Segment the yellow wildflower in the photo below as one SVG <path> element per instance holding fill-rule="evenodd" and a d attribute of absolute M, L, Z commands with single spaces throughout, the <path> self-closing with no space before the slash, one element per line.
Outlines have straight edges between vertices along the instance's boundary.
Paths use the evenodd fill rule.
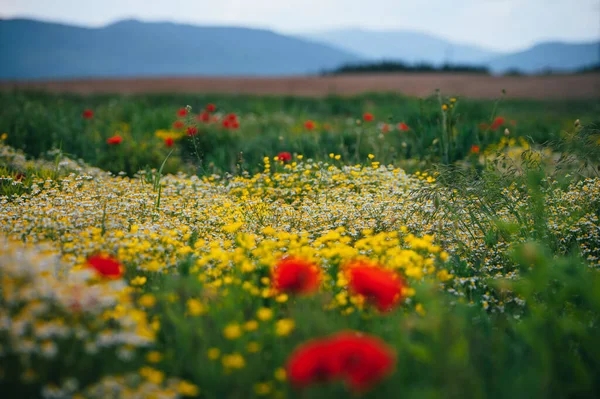
<path fill-rule="evenodd" d="M 148 294 L 148 293 L 143 295 L 139 298 L 138 302 L 141 306 L 146 308 L 150 308 L 154 307 L 156 303 L 156 299 L 153 294 Z"/>
<path fill-rule="evenodd" d="M 234 369 L 241 369 L 245 367 L 245 361 L 244 357 L 240 354 L 238 352 L 228 355 L 224 355 L 222 359 L 222 363 L 225 368 Z"/>
<path fill-rule="evenodd" d="M 193 316 L 198 316 L 206 312 L 206 308 L 205 307 L 199 300 L 193 298 L 189 298 L 186 304 L 187 306 L 188 313 Z"/>
<path fill-rule="evenodd" d="M 254 392 L 259 396 L 265 396 L 270 394 L 272 390 L 271 385 L 268 383 L 258 383 L 254 385 Z"/>
<path fill-rule="evenodd" d="M 141 286 L 145 284 L 147 280 L 148 279 L 144 276 L 137 276 L 131 280 L 130 283 L 132 285 L 137 286 Z"/>
<path fill-rule="evenodd" d="M 258 329 L 259 325 L 257 321 L 255 320 L 249 320 L 251 321 L 247 321 L 244 325 L 244 329 L 247 331 L 254 331 Z"/>
<path fill-rule="evenodd" d="M 259 351 L 260 349 L 260 345 L 258 342 L 252 341 L 246 345 L 246 348 L 249 353 L 255 353 Z"/>
<path fill-rule="evenodd" d="M 195 385 L 191 383 L 184 381 L 180 381 L 177 386 L 177 391 L 180 395 L 185 396 L 189 396 L 193 397 L 198 396 L 200 391 L 198 387 Z"/>
<path fill-rule="evenodd" d="M 275 327 L 275 331 L 276 335 L 281 336 L 286 336 L 290 334 L 293 330 L 295 328 L 295 324 L 294 320 L 290 319 L 281 319 L 276 322 Z"/>
<path fill-rule="evenodd" d="M 224 328 L 223 333 L 223 334 L 226 338 L 231 340 L 239 338 L 242 334 L 242 329 L 239 324 L 235 323 L 231 323 Z"/>
<path fill-rule="evenodd" d="M 258 309 L 257 313 L 257 318 L 262 321 L 266 321 L 270 320 L 273 316 L 273 311 L 269 308 L 263 308 L 265 307 Z"/>
<path fill-rule="evenodd" d="M 212 347 L 214 348 L 210 348 L 207 352 L 207 357 L 211 360 L 216 360 L 220 357 L 221 351 L 220 353 L 220 349 L 216 348 Z"/>
<path fill-rule="evenodd" d="M 157 363 L 161 361 L 163 357 L 163 356 L 160 352 L 156 351 L 150 351 L 146 356 L 146 360 L 151 363 Z"/>
<path fill-rule="evenodd" d="M 282 382 L 286 381 L 287 377 L 287 374 L 285 369 L 280 367 L 281 368 L 276 369 L 274 373 L 274 375 L 275 379 L 281 382 Z"/>

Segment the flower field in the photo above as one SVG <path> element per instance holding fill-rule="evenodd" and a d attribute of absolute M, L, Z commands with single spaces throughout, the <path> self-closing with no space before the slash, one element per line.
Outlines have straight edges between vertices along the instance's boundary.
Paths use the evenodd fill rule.
<path fill-rule="evenodd" d="M 282 398 L 595 397 L 600 391 L 600 139 L 593 117 L 598 102 L 562 103 L 487 102 L 438 96 L 423 101 L 375 95 L 349 99 L 224 98 L 110 97 L 81 98 L 22 93 L 1 94 L 0 201 L 0 389 L 13 398 L 232 398 L 265 397 Z"/>

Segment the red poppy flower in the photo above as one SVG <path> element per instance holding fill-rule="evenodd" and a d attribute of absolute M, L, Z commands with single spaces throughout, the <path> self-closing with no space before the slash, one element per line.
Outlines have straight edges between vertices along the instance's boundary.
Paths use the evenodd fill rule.
<path fill-rule="evenodd" d="M 224 119 L 222 123 L 222 126 L 227 129 L 231 127 L 232 123 L 232 122 L 227 119 Z"/>
<path fill-rule="evenodd" d="M 231 113 L 227 115 L 226 118 L 228 120 L 231 122 L 233 122 L 237 121 L 237 115 L 235 113 Z"/>
<path fill-rule="evenodd" d="M 93 118 L 94 114 L 93 110 L 87 109 L 83 111 L 82 116 L 84 119 L 88 119 L 89 120 Z"/>
<path fill-rule="evenodd" d="M 183 121 L 179 120 L 175 121 L 172 126 L 174 127 L 173 128 L 177 130 L 182 129 L 185 127 L 185 123 Z"/>
<path fill-rule="evenodd" d="M 494 121 L 491 126 L 490 125 L 491 130 L 496 130 L 500 127 L 505 123 L 505 119 L 502 117 L 496 117 Z"/>
<path fill-rule="evenodd" d="M 278 160 L 285 162 L 288 162 L 292 160 L 292 155 L 288 152 L 280 152 L 277 156 Z"/>
<path fill-rule="evenodd" d="M 326 382 L 334 379 L 340 377 L 342 370 L 338 367 L 342 366 L 342 362 L 336 360 L 331 350 L 331 346 L 328 339 L 310 341 L 298 347 L 289 357 L 286 368 L 289 380 L 295 386 L 300 388 L 305 387 L 314 383 Z"/>
<path fill-rule="evenodd" d="M 122 143 L 122 137 L 118 135 L 116 135 L 111 137 L 106 140 L 107 144 L 112 145 L 117 145 Z"/>
<path fill-rule="evenodd" d="M 97 271 L 99 275 L 109 278 L 116 279 L 121 277 L 123 273 L 124 269 L 120 262 L 113 258 L 109 256 L 101 255 L 96 255 L 88 258 L 87 261 L 88 265 Z"/>
<path fill-rule="evenodd" d="M 408 125 L 406 123 L 402 122 L 398 124 L 398 129 L 401 131 L 409 131 L 410 129 Z"/>
<path fill-rule="evenodd" d="M 210 115 L 208 112 L 204 111 L 203 110 L 196 118 L 197 120 L 201 122 L 208 123 L 210 120 Z"/>
<path fill-rule="evenodd" d="M 166 137 L 164 141 L 166 146 L 170 148 L 171 147 L 174 145 L 174 139 L 171 137 Z"/>
<path fill-rule="evenodd" d="M 374 115 L 371 113 L 364 113 L 363 118 L 364 121 L 366 122 L 370 122 L 374 120 Z"/>
<path fill-rule="evenodd" d="M 309 130 L 313 130 L 315 127 L 315 123 L 311 120 L 306 120 L 304 124 L 305 129 Z"/>
<path fill-rule="evenodd" d="M 383 341 L 374 337 L 350 331 L 339 333 L 330 337 L 310 341 L 298 347 L 290 356 L 287 363 L 287 371 L 290 382 L 295 386 L 301 388 L 317 383 L 331 381 L 337 379 L 344 379 L 351 388 L 358 392 L 364 392 L 393 371 L 396 360 L 395 352 Z"/>
<path fill-rule="evenodd" d="M 240 126 L 239 122 L 237 120 L 232 122 L 231 123 L 231 128 L 234 129 L 238 129 Z"/>
<path fill-rule="evenodd" d="M 367 390 L 393 371 L 395 360 L 395 353 L 385 342 L 375 337 L 364 335 L 354 332 L 342 332 L 330 338 L 329 351 L 334 354 L 333 359 L 335 364 L 329 367 L 334 370 L 342 370 L 348 385 L 354 390 L 359 392 L 363 392 Z"/>
<path fill-rule="evenodd" d="M 383 312 L 391 310 L 398 302 L 402 296 L 402 291 L 405 284 L 400 276 L 393 271 L 384 269 L 380 267 L 371 266 L 363 262 L 359 261 L 348 265 L 346 270 L 349 278 L 349 288 L 353 293 L 362 295 L 375 304 L 379 310 Z"/>
<path fill-rule="evenodd" d="M 472 145 L 471 148 L 471 153 L 476 154 L 478 154 L 480 151 L 480 147 L 477 145 Z"/>
<path fill-rule="evenodd" d="M 316 290 L 319 286 L 321 276 L 319 268 L 313 263 L 306 260 L 293 257 L 288 257 L 278 261 L 273 270 L 272 277 L 274 288 L 281 292 L 288 292 L 298 294 L 305 294 Z"/>
<path fill-rule="evenodd" d="M 383 134 L 384 133 L 389 133 L 390 129 L 390 125 L 386 123 L 384 123 L 381 128 Z"/>
<path fill-rule="evenodd" d="M 187 114 L 187 110 L 186 108 L 182 108 L 177 111 L 178 118 L 179 117 L 185 117 Z"/>
<path fill-rule="evenodd" d="M 216 109 L 216 105 L 211 103 L 210 103 L 206 105 L 206 111 L 210 113 L 214 112 Z"/>
<path fill-rule="evenodd" d="M 198 131 L 197 127 L 193 126 L 189 126 L 186 131 L 188 136 L 195 136 L 198 132 Z"/>

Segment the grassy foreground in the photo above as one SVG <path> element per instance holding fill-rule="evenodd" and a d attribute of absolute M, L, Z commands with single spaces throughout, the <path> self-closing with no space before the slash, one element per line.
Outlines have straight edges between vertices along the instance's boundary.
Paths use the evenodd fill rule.
<path fill-rule="evenodd" d="M 600 274 L 600 225 L 599 132 L 592 126 L 573 123 L 578 107 L 562 104 L 558 113 L 547 114 L 540 104 L 521 104 L 528 112 L 519 119 L 517 106 L 503 119 L 516 118 L 516 127 L 476 128 L 465 134 L 461 124 L 495 123 L 497 117 L 481 103 L 445 100 L 428 108 L 442 123 L 414 134 L 412 146 L 429 133 L 433 147 L 393 158 L 417 123 L 403 117 L 410 129 L 381 133 L 362 114 L 382 112 L 388 97 L 324 102 L 352 109 L 352 139 L 346 153 L 318 145 L 294 148 L 307 137 L 338 141 L 346 128 L 327 133 L 303 124 L 316 118 L 306 110 L 321 103 L 289 98 L 300 107 L 301 133 L 275 124 L 274 108 L 257 118 L 268 118 L 264 137 L 244 126 L 248 110 L 275 99 L 228 99 L 240 128 L 194 125 L 189 114 L 177 117 L 177 108 L 134 108 L 129 132 L 110 145 L 88 125 L 127 120 L 110 101 L 93 108 L 93 118 L 82 118 L 82 106 L 65 97 L 52 106 L 46 97 L 14 97 L 14 103 L 45 104 L 59 114 L 29 112 L 30 119 L 2 112 L 2 129 L 11 124 L 0 150 L 1 181 L 0 214 L 0 389 L 10 397 L 95 398 L 125 398 L 368 397 L 373 398 L 594 397 L 600 395 Z M 256 145 L 255 159 L 242 168 L 214 158 L 212 174 L 207 163 L 209 150 L 197 151 L 201 141 L 242 134 L 230 145 Z M 175 139 L 172 148 L 152 131 L 162 111 L 167 124 L 177 120 L 206 131 Z M 159 155 L 146 170 L 115 175 L 64 155 L 69 151 L 99 166 L 138 165 L 148 154 L 139 147 L 145 143 Z M 64 121 L 64 135 L 81 141 L 81 147 L 54 138 L 48 146 L 18 132 L 43 140 L 42 124 L 21 125 L 22 121 L 49 120 Z M 488 122 L 462 119 L 462 108 L 485 111 Z M 5 142 L 29 151 L 39 144 L 39 158 L 30 158 Z M 237 151 L 224 144 L 214 145 L 213 154 Z M 135 120 L 154 126 L 138 135 Z M 407 108 L 420 104 L 417 100 L 397 99 Z M 165 174 L 169 166 L 193 173 Z M 132 100 L 113 98 L 121 106 Z M 386 145 L 373 141 L 382 134 Z M 581 105 L 583 114 L 595 105 Z M 414 167 L 410 173 L 398 165 Z"/>

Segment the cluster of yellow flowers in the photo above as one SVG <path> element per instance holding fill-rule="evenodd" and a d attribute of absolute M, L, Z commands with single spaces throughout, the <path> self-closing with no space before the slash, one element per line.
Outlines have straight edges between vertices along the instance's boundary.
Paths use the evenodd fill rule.
<path fill-rule="evenodd" d="M 412 176 L 394 167 L 333 166 L 327 163 L 298 159 L 287 164 L 265 162 L 265 172 L 257 175 L 193 177 L 182 175 L 162 177 L 160 194 L 142 177 L 110 177 L 93 168 L 82 169 L 59 180 L 34 179 L 30 193 L 13 199 L 1 198 L 0 230 L 11 238 L 32 242 L 51 241 L 66 263 L 75 266 L 83 264 L 87 256 L 100 251 L 109 252 L 141 272 L 166 272 L 191 255 L 201 258 L 201 262 L 220 257 L 225 265 L 230 261 L 228 254 L 249 248 L 257 242 L 258 247 L 252 256 L 268 263 L 285 251 L 295 251 L 294 246 L 298 246 L 312 256 L 331 258 L 340 255 L 345 258 L 357 255 L 355 244 L 364 238 L 372 236 L 368 243 L 377 250 L 386 239 L 393 243 L 386 251 L 387 262 L 392 263 L 406 255 L 394 247 L 411 233 L 418 236 L 433 235 L 438 244 L 471 266 L 483 259 L 485 264 L 500 270 L 505 268 L 495 258 L 496 252 L 506 254 L 506 247 L 488 248 L 483 235 L 475 235 L 463 226 L 475 226 L 479 223 L 472 199 L 458 197 L 451 191 L 437 186 L 436 179 L 424 172 Z M 554 214 L 593 202 L 598 190 L 598 180 L 590 180 L 564 190 L 558 188 L 548 197 L 549 213 Z M 514 210 L 528 205 L 509 189 L 505 194 L 512 202 L 498 198 L 497 209 L 506 222 L 515 222 Z M 597 256 L 588 241 L 594 239 L 593 228 L 587 228 L 585 237 L 574 231 L 563 239 L 578 242 L 592 261 Z M 417 194 L 423 186 L 436 190 L 437 198 L 422 198 Z M 580 215 L 580 222 L 598 226 L 593 215 Z M 456 217 L 438 203 L 451 204 L 461 220 L 458 224 Z M 247 259 L 239 265 L 244 269 L 256 267 Z M 562 235 L 565 226 L 556 225 Z"/>
<path fill-rule="evenodd" d="M 291 298 L 272 287 L 272 269 L 277 260 L 290 255 L 318 264 L 323 273 L 320 290 L 326 294 L 321 307 L 342 317 L 367 312 L 364 297 L 351 294 L 342 266 L 351 260 L 375 263 L 399 273 L 408 283 L 403 292 L 406 311 L 424 314 L 428 311 L 415 297 L 415 288 L 424 281 L 453 293 L 462 301 L 474 301 L 490 311 L 502 311 L 509 302 L 521 306 L 520 299 L 509 295 L 499 298 L 486 291 L 488 278 L 516 278 L 519 274 L 505 259 L 512 242 L 500 238 L 491 244 L 484 230 L 496 220 L 483 220 L 477 199 L 437 185 L 436 177 L 425 172 L 409 175 L 397 168 L 381 165 L 372 159 L 370 165 L 338 166 L 297 156 L 288 163 L 264 157 L 265 170 L 257 175 L 192 177 L 181 174 L 161 177 L 160 190 L 145 176 L 113 176 L 68 160 L 61 178 L 33 178 L 26 195 L 0 197 L 0 277 L 2 281 L 0 337 L 6 334 L 11 353 L 4 347 L 0 354 L 18 354 L 23 373 L 21 381 L 47 378 L 43 362 L 37 369 L 35 358 L 60 358 L 65 341 L 78 346 L 91 357 L 108 352 L 121 362 L 144 360 L 143 365 L 135 375 L 113 375 L 81 388 L 76 380 L 45 386 L 48 396 L 79 392 L 86 397 L 145 397 L 145 392 L 164 392 L 156 397 L 197 396 L 198 386 L 167 377 L 157 366 L 166 354 L 152 349 L 162 322 L 155 310 L 166 295 L 166 303 L 183 307 L 186 323 L 201 327 L 202 319 L 223 300 L 245 300 L 263 304 L 244 317 L 229 315 L 220 332 L 222 344 L 203 347 L 207 361 L 222 373 L 231 374 L 246 367 L 265 345 L 262 336 L 289 337 L 298 327 L 298 321 L 283 311 Z M 577 244 L 592 266 L 600 265 L 598 215 L 587 210 L 600 199 L 600 179 L 588 179 L 564 189 L 555 184 L 546 197 L 549 230 L 563 239 L 565 248 Z M 531 224 L 521 186 L 506 188 L 493 206 L 503 223 Z M 86 265 L 89 255 L 108 252 L 126 266 L 123 279 L 99 280 Z M 167 274 L 192 276 L 203 287 L 202 293 L 152 291 Z M 255 395 L 269 395 L 281 387 L 286 375 L 280 364 L 270 370 L 270 377 L 254 385 Z M 423 188 L 435 191 L 436 197 L 422 197 Z M 0 147 L 2 152 L 18 158 L 8 147 Z M 24 247 L 16 241 L 29 243 L 35 247 Z"/>

